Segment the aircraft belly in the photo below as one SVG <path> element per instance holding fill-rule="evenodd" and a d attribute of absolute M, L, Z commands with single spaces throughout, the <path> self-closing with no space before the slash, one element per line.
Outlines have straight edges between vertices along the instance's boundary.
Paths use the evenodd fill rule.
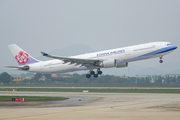
<path fill-rule="evenodd" d="M 44 69 L 45 73 L 46 71 L 50 72 L 50 71 L 54 72 L 55 71 L 59 71 L 71 69 L 75 68 L 75 66 L 73 65 L 63 64 L 59 64 L 61 65 L 54 65 L 45 67 L 45 71 Z"/>

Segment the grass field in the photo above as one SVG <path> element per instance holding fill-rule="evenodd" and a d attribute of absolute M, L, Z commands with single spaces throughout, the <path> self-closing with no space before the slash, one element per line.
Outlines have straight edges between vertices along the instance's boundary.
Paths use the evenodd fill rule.
<path fill-rule="evenodd" d="M 90 92 L 106 93 L 175 93 L 179 94 L 180 93 L 180 89 L 87 89 L 89 88 L 85 89 L 65 89 L 51 88 L 47 89 L 43 88 L 20 88 L 19 91 L 34 92 L 83 92 L 83 90 L 88 90 Z M 0 91 L 13 91 L 13 89 L 0 89 Z"/>
<path fill-rule="evenodd" d="M 136 88 L 148 88 L 146 87 L 151 88 L 180 88 L 180 86 L 74 86 L 77 87 L 116 87 L 114 88 L 118 87 L 123 88 L 125 87 L 126 88 L 128 87 L 133 88 L 131 87 Z M 53 86 L 55 85 L 49 86 L 45 86 L 31 85 L 26 86 L 20 85 L 0 85 L 0 87 L 74 87 L 72 86 Z"/>
<path fill-rule="evenodd" d="M 0 101 L 7 101 L 5 102 L 10 101 L 11 101 L 11 98 L 24 98 L 25 103 L 27 100 L 27 102 L 32 101 L 49 101 L 64 100 L 69 98 L 61 97 L 54 97 L 42 96 L 38 97 L 40 96 L 0 96 Z"/>

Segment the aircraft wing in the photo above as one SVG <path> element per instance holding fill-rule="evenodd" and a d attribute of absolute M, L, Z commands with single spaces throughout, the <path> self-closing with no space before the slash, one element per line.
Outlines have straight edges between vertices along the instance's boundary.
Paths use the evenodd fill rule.
<path fill-rule="evenodd" d="M 63 57 L 50 55 L 44 52 L 41 52 L 43 56 L 45 56 L 51 58 L 58 59 L 64 61 L 64 63 L 66 63 L 70 62 L 70 64 L 75 64 L 76 62 L 76 65 L 80 65 L 81 64 L 83 66 L 89 66 L 91 64 L 96 65 L 94 66 L 98 65 L 98 63 L 102 60 L 96 59 L 85 59 L 77 58 Z"/>

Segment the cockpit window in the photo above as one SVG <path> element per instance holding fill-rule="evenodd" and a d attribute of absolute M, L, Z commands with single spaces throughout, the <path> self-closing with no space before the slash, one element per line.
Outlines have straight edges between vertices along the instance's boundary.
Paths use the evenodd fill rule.
<path fill-rule="evenodd" d="M 172 45 L 174 44 L 170 43 L 168 44 L 166 45 L 168 46 Z"/>

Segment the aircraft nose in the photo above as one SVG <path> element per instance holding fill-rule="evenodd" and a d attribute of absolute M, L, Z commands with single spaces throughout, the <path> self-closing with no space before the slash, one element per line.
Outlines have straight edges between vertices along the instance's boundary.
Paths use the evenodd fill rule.
<path fill-rule="evenodd" d="M 173 45 L 174 49 L 177 49 L 177 46 L 175 45 Z"/>

